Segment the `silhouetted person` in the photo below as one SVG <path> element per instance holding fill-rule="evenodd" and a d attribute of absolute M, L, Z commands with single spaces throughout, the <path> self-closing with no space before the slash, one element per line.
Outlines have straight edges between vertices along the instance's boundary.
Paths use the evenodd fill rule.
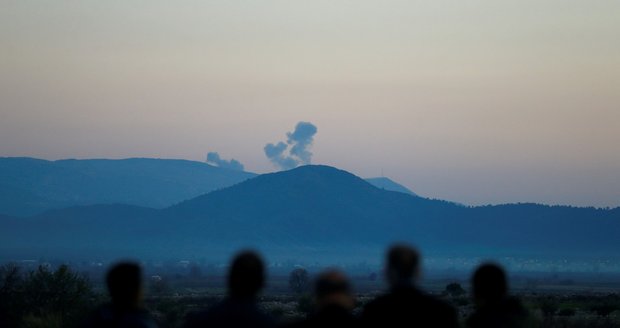
<path fill-rule="evenodd" d="M 111 268 L 106 277 L 106 282 L 111 299 L 111 303 L 103 306 L 96 310 L 91 316 L 83 325 L 83 327 L 101 328 L 105 327 L 132 328 L 155 328 L 158 326 L 147 311 L 142 308 L 143 289 L 142 270 L 137 264 L 131 263 L 119 263 Z"/>
<path fill-rule="evenodd" d="M 290 327 L 302 328 L 325 327 L 351 327 L 357 325 L 357 321 L 351 312 L 355 306 L 355 300 L 352 294 L 349 282 L 345 275 L 338 271 L 327 271 L 319 276 L 316 281 L 315 286 L 316 309 L 307 319 L 295 324 Z"/>
<path fill-rule="evenodd" d="M 386 276 L 390 289 L 388 293 L 373 300 L 364 307 L 362 314 L 362 322 L 365 327 L 458 327 L 458 317 L 455 309 L 449 305 L 423 292 L 416 287 L 415 283 L 420 273 L 419 255 L 413 248 L 405 245 L 397 245 L 390 248 L 387 255 Z"/>
<path fill-rule="evenodd" d="M 473 296 L 476 306 L 476 311 L 467 319 L 467 327 L 476 328 L 496 327 L 499 328 L 517 328 L 530 326 L 527 310 L 524 308 L 519 300 L 508 295 L 508 285 L 505 273 L 502 268 L 494 264 L 482 264 L 475 272 L 472 279 Z"/>
<path fill-rule="evenodd" d="M 230 268 L 228 279 L 228 297 L 220 303 L 201 313 L 189 316 L 185 327 L 273 327 L 274 323 L 271 318 L 258 309 L 256 302 L 257 295 L 264 285 L 265 279 L 264 265 L 258 254 L 250 251 L 246 251 L 239 254 L 235 257 Z"/>

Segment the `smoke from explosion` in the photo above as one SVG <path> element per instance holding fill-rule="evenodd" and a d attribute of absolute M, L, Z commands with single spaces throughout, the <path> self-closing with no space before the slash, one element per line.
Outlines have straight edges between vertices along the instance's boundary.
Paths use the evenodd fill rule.
<path fill-rule="evenodd" d="M 269 143 L 264 148 L 265 155 L 269 158 L 272 163 L 279 168 L 285 170 L 294 168 L 301 165 L 310 164 L 312 155 L 309 149 L 313 142 L 313 138 L 317 131 L 317 127 L 313 124 L 309 122 L 299 122 L 296 126 L 294 132 L 287 132 L 287 142 Z"/>
<path fill-rule="evenodd" d="M 206 158 L 207 163 L 212 164 L 219 167 L 234 170 L 243 171 L 244 169 L 244 165 L 238 161 L 234 159 L 229 160 L 225 160 L 220 157 L 219 153 L 215 152 L 209 152 L 207 155 L 207 160 Z"/>

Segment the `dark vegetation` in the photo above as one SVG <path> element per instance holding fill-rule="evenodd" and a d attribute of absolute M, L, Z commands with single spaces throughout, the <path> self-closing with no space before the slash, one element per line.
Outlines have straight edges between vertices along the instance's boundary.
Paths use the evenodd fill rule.
<path fill-rule="evenodd" d="M 466 294 L 466 292 L 464 288 L 458 283 L 454 282 L 448 284 L 445 289 L 445 293 L 452 297 L 458 297 L 462 296 Z"/>
<path fill-rule="evenodd" d="M 39 266 L 29 270 L 12 265 L 5 265 L 0 270 L 0 315 L 2 327 L 74 327 L 97 306 L 107 301 L 100 273 L 79 273 L 67 266 Z M 567 289 L 546 292 L 538 290 L 519 289 L 517 294 L 534 316 L 539 324 L 545 327 L 618 327 L 620 323 L 620 295 L 617 288 L 604 292 L 586 292 Z M 225 296 L 223 275 L 201 272 L 196 266 L 188 265 L 183 274 L 173 270 L 161 276 L 147 275 L 148 284 L 146 306 L 154 315 L 161 327 L 180 327 L 187 313 L 214 305 Z M 299 293 L 298 284 L 290 284 L 291 277 L 301 278 L 304 284 L 311 285 L 314 275 L 304 269 L 299 268 L 272 277 L 268 282 L 268 288 L 260 298 L 260 307 L 281 321 L 288 321 L 303 317 L 313 309 L 313 298 L 306 293 Z M 459 309 L 461 319 L 465 318 L 474 308 L 466 287 L 458 283 L 437 281 L 427 287 L 436 295 L 449 302 Z M 357 300 L 356 314 L 363 305 L 379 294 L 384 287 L 381 281 L 371 281 L 367 275 L 353 277 Z M 305 270 L 305 275 L 298 270 Z M 574 287 L 580 287 L 577 282 Z"/>
<path fill-rule="evenodd" d="M 309 275 L 307 270 L 303 268 L 297 268 L 290 272 L 289 279 L 289 286 L 292 291 L 296 294 L 302 294 L 308 292 L 310 288 L 310 280 Z"/>
<path fill-rule="evenodd" d="M 55 269 L 41 266 L 34 270 L 26 272 L 13 265 L 6 265 L 0 269 L 0 326 L 5 327 L 74 327 L 83 319 L 85 314 L 92 310 L 99 301 L 100 296 L 94 293 L 89 281 L 82 275 L 72 270 L 67 265 L 62 265 Z"/>

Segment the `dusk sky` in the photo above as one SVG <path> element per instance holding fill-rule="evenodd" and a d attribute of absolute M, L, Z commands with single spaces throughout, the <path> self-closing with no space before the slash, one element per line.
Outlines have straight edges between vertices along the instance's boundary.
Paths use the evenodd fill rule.
<path fill-rule="evenodd" d="M 471 204 L 522 202 L 620 207 L 620 0 L 576 0 L 326 1 L 44 1 L 0 0 L 0 156 L 30 156 L 44 159 L 154 157 L 204 161 L 209 151 L 241 161 L 248 171 L 260 173 L 277 170 L 262 151 L 265 145 L 283 140 L 299 121 L 311 122 L 319 129 L 314 140 L 312 163 L 336 166 L 364 177 L 386 175 L 421 195 Z"/>

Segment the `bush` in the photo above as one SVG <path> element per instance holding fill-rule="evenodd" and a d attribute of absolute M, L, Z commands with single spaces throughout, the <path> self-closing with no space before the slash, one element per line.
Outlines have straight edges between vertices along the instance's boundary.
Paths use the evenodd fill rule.
<path fill-rule="evenodd" d="M 6 266 L 0 270 L 0 277 L 2 284 L 0 291 L 0 304 L 1 309 L 0 317 L 9 316 L 3 320 L 10 321 L 4 326 L 43 327 L 69 327 L 76 326 L 92 308 L 91 304 L 95 298 L 88 280 L 65 265 L 61 265 L 57 270 L 53 271 L 44 266 L 40 266 L 23 277 L 16 267 Z"/>
<path fill-rule="evenodd" d="M 290 273 L 289 278 L 289 286 L 292 291 L 297 294 L 301 294 L 307 292 L 309 288 L 310 283 L 309 282 L 309 275 L 306 269 L 301 268 L 297 268 Z"/>
<path fill-rule="evenodd" d="M 445 292 L 449 295 L 453 297 L 458 297 L 466 294 L 466 292 L 459 283 L 454 282 L 447 285 L 445 289 Z"/>
<path fill-rule="evenodd" d="M 23 278 L 18 267 L 10 264 L 0 268 L 0 327 L 13 327 L 17 326 L 26 309 L 23 303 L 22 291 L 23 285 Z"/>

